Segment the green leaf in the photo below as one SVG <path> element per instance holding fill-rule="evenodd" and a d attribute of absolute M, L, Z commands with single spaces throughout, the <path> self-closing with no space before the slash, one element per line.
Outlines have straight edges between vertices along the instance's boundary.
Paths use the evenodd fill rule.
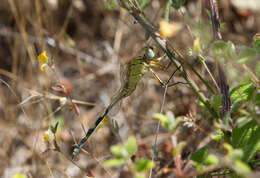
<path fill-rule="evenodd" d="M 119 0 L 120 2 L 120 6 L 125 9 L 128 10 L 130 10 L 131 9 L 127 1 L 125 0 Z"/>
<path fill-rule="evenodd" d="M 145 9 L 149 3 L 151 1 L 149 0 L 137 0 L 138 3 L 141 9 Z"/>
<path fill-rule="evenodd" d="M 196 162 L 195 163 L 194 165 L 197 171 L 197 172 L 202 173 L 204 168 L 205 167 L 201 164 Z"/>
<path fill-rule="evenodd" d="M 258 160 L 252 160 L 250 163 L 251 167 L 254 168 L 259 167 L 260 165 L 260 159 L 256 159 Z"/>
<path fill-rule="evenodd" d="M 205 104 L 198 98 L 196 101 L 197 104 L 204 108 L 206 108 Z"/>
<path fill-rule="evenodd" d="M 255 88 L 253 84 L 251 83 L 243 83 L 245 84 L 241 84 L 236 87 L 233 88 L 230 92 L 230 96 L 232 101 L 243 101 L 243 100 L 247 101 L 251 99 L 255 90 Z"/>
<path fill-rule="evenodd" d="M 212 25 L 211 17 L 211 13 L 209 9 L 205 9 L 206 12 L 209 20 L 208 20 L 210 25 Z"/>
<path fill-rule="evenodd" d="M 259 78 L 260 76 L 260 61 L 258 61 L 256 65 L 256 74 Z"/>
<path fill-rule="evenodd" d="M 260 128 L 256 121 L 252 119 L 253 120 L 251 120 L 245 124 L 236 126 L 232 131 L 232 144 L 233 148 L 243 149 L 242 150 L 244 154 L 242 160 L 246 162 L 249 162 L 260 149 Z"/>
<path fill-rule="evenodd" d="M 60 116 L 59 116 L 57 117 L 56 117 L 50 120 L 49 125 L 50 125 L 50 129 L 53 134 L 56 134 L 61 131 L 61 130 L 64 125 L 64 117 Z"/>
<path fill-rule="evenodd" d="M 258 34 L 256 34 L 253 39 L 253 46 L 257 53 L 260 53 L 260 35 Z"/>
<path fill-rule="evenodd" d="M 168 127 L 168 119 L 166 115 L 159 113 L 155 113 L 153 116 L 153 118 L 160 120 L 162 126 L 166 127 L 167 129 Z"/>
<path fill-rule="evenodd" d="M 103 0 L 103 4 L 102 2 L 104 8 L 110 10 L 116 7 L 117 4 L 116 3 L 114 0 Z"/>
<path fill-rule="evenodd" d="M 113 130 L 116 131 L 114 132 L 119 134 L 119 128 L 120 128 L 118 123 L 117 120 L 111 118 L 111 122 L 113 127 Z"/>
<path fill-rule="evenodd" d="M 154 115 L 153 113 L 153 118 L 159 119 L 162 123 L 167 122 L 167 117 L 163 114 L 159 113 L 155 113 Z"/>
<path fill-rule="evenodd" d="M 232 113 L 238 110 L 242 103 L 242 101 L 238 100 L 240 101 L 236 101 L 232 104 L 231 113 Z"/>
<path fill-rule="evenodd" d="M 169 129 L 169 130 L 173 130 L 174 129 L 176 125 L 176 121 L 174 116 L 172 112 L 168 111 L 166 114 L 167 120 L 165 127 Z"/>
<path fill-rule="evenodd" d="M 172 151 L 172 153 L 174 157 L 181 154 L 183 149 L 186 144 L 186 142 L 184 141 L 182 141 L 178 143 L 177 147 L 175 147 Z"/>
<path fill-rule="evenodd" d="M 260 93 L 257 93 L 255 96 L 254 101 L 254 105 L 260 106 Z"/>
<path fill-rule="evenodd" d="M 225 26 L 226 25 L 225 22 L 221 22 L 223 23 L 220 23 L 220 27 L 222 30 Z"/>
<path fill-rule="evenodd" d="M 126 141 L 123 146 L 123 144 L 119 144 L 111 146 L 110 149 L 111 153 L 117 157 L 118 158 L 127 158 L 132 156 L 137 149 L 136 139 L 133 137 L 129 137 L 127 141 Z"/>
<path fill-rule="evenodd" d="M 233 163 L 235 163 L 235 171 L 239 174 L 246 174 L 250 172 L 250 167 L 245 163 L 239 160 L 237 160 Z"/>
<path fill-rule="evenodd" d="M 209 147 L 207 146 L 205 146 L 201 148 L 200 149 L 193 153 L 192 152 L 191 159 L 191 160 L 195 161 L 195 162 L 203 164 L 205 161 L 208 155 L 208 153 Z"/>
<path fill-rule="evenodd" d="M 119 166 L 125 163 L 125 160 L 122 158 L 110 158 L 112 159 L 105 160 L 103 164 L 104 164 L 104 166 L 112 167 Z"/>
<path fill-rule="evenodd" d="M 230 92 L 230 96 L 233 103 L 232 110 L 232 112 L 236 111 L 237 109 L 242 103 L 251 99 L 255 90 L 255 88 L 253 84 L 251 83 L 243 83 L 245 84 L 241 84 L 236 87 L 232 88 Z"/>
<path fill-rule="evenodd" d="M 241 175 L 248 173 L 249 170 L 250 172 L 250 169 L 246 163 L 241 160 L 241 159 L 243 156 L 244 155 L 242 150 L 240 149 L 235 149 L 230 145 L 226 143 L 224 143 L 223 146 L 225 148 L 226 152 L 227 153 L 225 157 L 227 161 L 228 162 L 229 162 L 232 167 L 238 174 L 243 174 Z"/>
<path fill-rule="evenodd" d="M 214 42 L 212 46 L 212 50 L 214 54 L 217 58 L 224 58 L 226 60 L 234 59 L 236 58 L 235 45 L 231 42 L 225 42 L 220 40 L 215 42 Z"/>
<path fill-rule="evenodd" d="M 256 50 L 252 48 L 247 47 L 243 47 L 240 51 L 239 56 L 238 63 L 244 63 L 249 61 L 255 58 L 256 56 Z"/>
<path fill-rule="evenodd" d="M 135 176 L 135 178 L 145 178 L 145 176 L 146 178 L 145 173 L 137 173 Z"/>
<path fill-rule="evenodd" d="M 219 95 L 214 95 L 213 99 L 210 101 L 211 106 L 213 107 L 216 112 L 218 112 L 219 108 L 221 104 L 221 96 Z"/>
<path fill-rule="evenodd" d="M 140 159 L 135 162 L 134 169 L 139 172 L 144 171 L 146 171 L 153 167 L 154 167 L 154 163 L 150 160 L 148 159 L 142 158 Z"/>
<path fill-rule="evenodd" d="M 155 118 L 160 120 L 161 121 L 161 125 L 166 128 L 170 130 L 173 130 L 177 125 L 180 121 L 180 119 L 175 119 L 175 118 L 172 112 L 167 112 L 166 115 L 160 113 L 156 113 L 152 116 Z"/>
<path fill-rule="evenodd" d="M 220 129 L 218 129 L 217 132 L 217 134 L 211 136 L 211 139 L 214 140 L 219 141 L 223 138 L 224 134 L 224 132 Z"/>
<path fill-rule="evenodd" d="M 58 120 L 55 125 L 56 126 L 52 126 L 51 124 L 50 128 L 53 134 L 55 134 L 57 130 L 59 124 Z"/>
<path fill-rule="evenodd" d="M 241 160 L 243 156 L 244 155 L 243 150 L 239 149 L 232 149 L 234 150 L 230 153 L 229 158 L 231 158 L 231 160 Z"/>
<path fill-rule="evenodd" d="M 232 154 L 233 148 L 230 144 L 226 143 L 224 143 L 223 146 L 225 149 L 227 153 L 227 155 L 228 155 Z"/>
<path fill-rule="evenodd" d="M 126 150 L 127 151 L 129 156 L 132 156 L 137 150 L 137 146 L 135 137 L 131 136 L 132 137 L 129 137 L 127 141 L 126 141 L 124 146 Z"/>
<path fill-rule="evenodd" d="M 205 160 L 205 164 L 207 165 L 211 165 L 218 164 L 219 163 L 219 159 L 214 155 L 213 154 L 209 154 L 206 158 Z"/>
<path fill-rule="evenodd" d="M 118 145 L 114 145 L 110 147 L 110 152 L 117 157 L 121 158 L 122 157 L 127 157 L 128 155 L 127 151 L 125 149 L 122 145 L 123 144 L 116 144 Z"/>
<path fill-rule="evenodd" d="M 185 4 L 186 0 L 172 0 L 172 7 L 177 10 L 182 6 Z"/>
<path fill-rule="evenodd" d="M 249 116 L 242 116 L 238 118 L 236 124 L 240 126 L 241 126 L 247 123 L 249 118 L 247 117 Z"/>

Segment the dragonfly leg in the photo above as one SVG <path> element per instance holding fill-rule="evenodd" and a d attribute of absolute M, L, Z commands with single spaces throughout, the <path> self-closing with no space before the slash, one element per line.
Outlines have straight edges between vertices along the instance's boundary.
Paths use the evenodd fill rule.
<path fill-rule="evenodd" d="M 165 70 L 165 66 L 161 64 L 157 63 L 159 62 L 153 61 L 151 62 L 150 62 L 149 66 L 151 67 L 155 67 L 161 69 L 161 70 Z"/>
<path fill-rule="evenodd" d="M 160 79 L 158 75 L 154 72 L 152 68 L 149 68 L 149 69 L 152 73 L 155 79 L 159 82 L 161 86 L 165 86 L 164 82 Z"/>
<path fill-rule="evenodd" d="M 180 66 L 176 68 L 167 81 L 166 81 L 165 85 L 168 85 L 170 81 L 173 77 L 174 75 L 182 66 L 180 64 Z"/>
<path fill-rule="evenodd" d="M 149 64 L 150 67 L 156 67 L 162 70 L 165 70 L 165 66 L 164 66 L 158 63 L 167 56 L 166 55 L 165 53 L 163 56 L 159 57 L 153 59 Z"/>
<path fill-rule="evenodd" d="M 174 86 L 178 84 L 187 84 L 189 83 L 181 82 L 177 82 L 169 84 L 168 83 L 168 88 Z"/>
<path fill-rule="evenodd" d="M 171 74 L 170 78 L 166 81 L 165 85 L 169 85 L 167 86 L 170 87 L 174 86 L 178 84 L 187 84 L 189 83 L 181 82 L 177 82 L 169 84 L 170 81 L 174 75 L 181 67 L 181 65 L 178 67 L 177 67 L 175 71 Z"/>
<path fill-rule="evenodd" d="M 166 54 L 164 54 L 164 55 L 155 59 L 155 61 L 159 62 L 160 61 L 166 57 Z"/>
<path fill-rule="evenodd" d="M 164 71 L 165 71 L 171 66 L 172 62 L 170 61 L 168 64 L 160 68 L 163 70 Z"/>
<path fill-rule="evenodd" d="M 165 82 L 162 81 L 159 77 L 153 70 L 154 69 L 149 68 L 149 69 L 152 73 L 155 79 L 159 82 L 162 87 L 165 87 L 167 85 L 169 87 L 171 87 L 178 84 L 187 84 L 189 83 L 181 82 L 177 82 L 169 84 L 171 79 L 172 79 L 174 75 L 181 67 L 180 65 L 171 75 L 167 81 Z"/>

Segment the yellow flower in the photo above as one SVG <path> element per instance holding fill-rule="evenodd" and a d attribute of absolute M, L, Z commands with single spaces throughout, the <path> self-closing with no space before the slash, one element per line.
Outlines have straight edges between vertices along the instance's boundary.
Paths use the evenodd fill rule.
<path fill-rule="evenodd" d="M 52 133 L 49 129 L 48 130 L 44 132 L 43 137 L 43 139 L 45 143 L 49 141 L 51 138 L 50 138 Z"/>
<path fill-rule="evenodd" d="M 161 20 L 159 23 L 159 32 L 162 36 L 167 37 L 171 37 L 177 34 L 182 27 L 183 26 L 179 23 L 169 23 L 169 22 L 165 20 Z"/>
<path fill-rule="evenodd" d="M 44 71 L 44 68 L 47 67 L 47 64 L 45 63 L 41 65 L 40 70 L 43 71 Z"/>
<path fill-rule="evenodd" d="M 201 53 L 202 52 L 201 47 L 200 39 L 197 37 L 196 37 L 193 42 L 193 50 L 196 52 Z"/>
<path fill-rule="evenodd" d="M 13 176 L 13 178 L 26 178 L 28 177 L 24 174 L 22 174 L 18 172 L 16 172 Z"/>
<path fill-rule="evenodd" d="M 46 54 L 46 51 L 43 51 L 43 52 L 39 54 L 37 58 L 39 62 L 43 63 L 47 63 L 48 62 L 48 58 Z"/>
<path fill-rule="evenodd" d="M 253 40 L 259 40 L 260 38 L 260 33 L 256 33 L 253 38 Z"/>

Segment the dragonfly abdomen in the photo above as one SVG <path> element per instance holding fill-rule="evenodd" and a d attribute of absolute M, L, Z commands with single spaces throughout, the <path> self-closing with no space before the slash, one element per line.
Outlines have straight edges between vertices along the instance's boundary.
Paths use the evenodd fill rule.
<path fill-rule="evenodd" d="M 88 139 L 91 135 L 96 129 L 98 126 L 102 121 L 108 113 L 109 111 L 109 107 L 107 107 L 103 113 L 101 114 L 103 115 L 100 115 L 93 126 L 94 127 L 89 128 L 86 134 L 80 141 L 78 144 L 74 145 L 74 147 L 72 155 L 75 156 L 76 156 L 80 149 Z"/>

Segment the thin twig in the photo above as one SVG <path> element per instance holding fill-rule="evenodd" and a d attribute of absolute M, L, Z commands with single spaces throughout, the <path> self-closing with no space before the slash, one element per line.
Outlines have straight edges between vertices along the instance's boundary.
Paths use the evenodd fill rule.
<path fill-rule="evenodd" d="M 256 86 L 260 86 L 260 81 L 257 77 L 252 71 L 251 68 L 250 70 L 246 64 L 243 64 L 242 66 L 250 76 L 251 77 L 253 82 L 254 82 Z"/>
<path fill-rule="evenodd" d="M 162 121 L 158 120 L 156 131 L 156 133 L 153 147 L 154 151 L 153 149 L 152 162 L 154 162 L 156 150 L 158 136 L 160 128 L 160 124 L 161 122 Z M 164 112 L 163 111 L 164 106 L 166 97 L 167 90 L 168 88 L 168 84 L 166 84 L 164 91 L 162 103 L 160 110 L 160 113 Z M 151 178 L 153 171 L 153 170 L 151 167 L 149 174 L 149 178 Z"/>
<path fill-rule="evenodd" d="M 218 90 L 219 92 L 220 90 L 220 89 L 215 79 L 209 69 L 205 61 L 204 60 L 200 60 L 208 73 L 210 76 L 210 77 Z"/>
<path fill-rule="evenodd" d="M 174 75 L 181 67 L 181 64 L 171 75 L 164 85 L 165 88 L 163 96 L 162 104 L 160 109 L 160 113 L 163 113 L 163 109 L 165 104 L 166 96 L 167 91 L 170 80 L 172 79 Z M 161 122 L 159 119 L 158 121 L 156 130 L 156 134 L 153 147 L 154 149 L 153 155 L 152 158 L 152 162 L 154 162 L 155 154 L 154 152 L 156 152 L 156 148 L 158 137 L 159 132 L 160 128 L 160 124 Z M 151 167 L 149 174 L 149 178 L 151 178 L 152 174 L 152 169 Z"/>

